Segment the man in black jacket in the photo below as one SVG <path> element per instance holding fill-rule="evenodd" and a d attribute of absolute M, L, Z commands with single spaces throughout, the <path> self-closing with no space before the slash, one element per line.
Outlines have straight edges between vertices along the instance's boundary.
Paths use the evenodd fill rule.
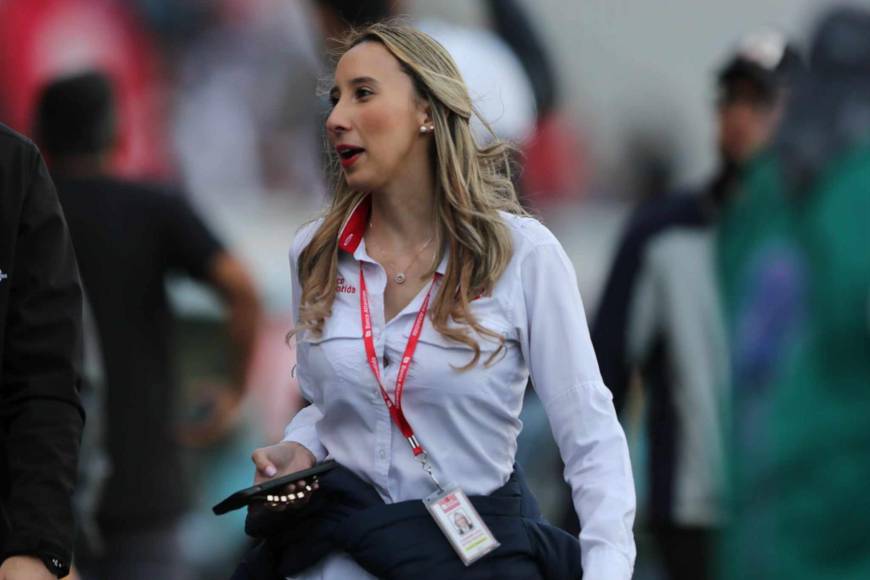
<path fill-rule="evenodd" d="M 73 521 L 71 497 L 75 480 L 78 449 L 84 418 L 78 395 L 82 297 L 75 258 L 68 231 L 53 185 L 37 148 L 26 139 L 0 124 L 0 564 L 0 580 L 39 580 L 65 576 L 68 572 L 73 542 Z"/>

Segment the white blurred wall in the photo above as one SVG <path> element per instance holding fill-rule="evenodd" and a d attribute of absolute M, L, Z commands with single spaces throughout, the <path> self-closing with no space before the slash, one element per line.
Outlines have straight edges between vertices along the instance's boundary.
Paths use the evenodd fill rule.
<path fill-rule="evenodd" d="M 562 75 L 564 92 L 569 109 L 582 124 L 596 160 L 596 187 L 611 192 L 624 192 L 633 169 L 624 166 L 627 143 L 634 130 L 657 133 L 674 148 L 678 181 L 690 182 L 705 176 L 714 164 L 712 114 L 714 71 L 742 34 L 770 24 L 803 41 L 818 11 L 843 2 L 818 0 L 519 0 L 529 11 L 540 30 Z M 408 4 L 417 12 L 465 23 L 483 23 L 482 12 L 475 0 L 414 0 Z M 858 0 L 851 3 L 870 6 L 870 0 Z"/>

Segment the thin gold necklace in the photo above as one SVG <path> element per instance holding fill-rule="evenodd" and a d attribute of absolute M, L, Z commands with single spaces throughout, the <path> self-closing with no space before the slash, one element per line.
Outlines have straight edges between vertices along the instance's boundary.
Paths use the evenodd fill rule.
<path fill-rule="evenodd" d="M 409 263 L 403 268 L 393 275 L 393 281 L 397 284 L 401 285 L 405 283 L 407 279 L 405 272 L 409 270 L 416 262 L 423 251 L 427 248 L 434 238 L 434 233 L 415 253 Z M 376 245 L 369 242 L 376 250 L 382 252 L 381 248 Z M 373 229 L 371 221 L 368 228 Z"/>

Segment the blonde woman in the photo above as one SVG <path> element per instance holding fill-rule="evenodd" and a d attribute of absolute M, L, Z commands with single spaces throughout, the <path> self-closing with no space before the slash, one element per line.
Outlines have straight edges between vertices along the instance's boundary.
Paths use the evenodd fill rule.
<path fill-rule="evenodd" d="M 337 541 L 347 531 L 319 530 L 326 517 L 311 519 L 311 534 L 338 543 L 297 577 L 335 580 L 380 577 L 505 578 L 552 577 L 566 569 L 579 576 L 580 562 L 559 562 L 567 557 L 582 559 L 583 577 L 599 580 L 630 579 L 635 555 L 632 531 L 635 500 L 626 443 L 595 359 L 573 268 L 556 238 L 539 222 L 523 214 L 509 179 L 506 145 L 477 146 L 468 127 L 474 108 L 450 54 L 426 34 L 397 24 L 377 24 L 351 36 L 337 65 L 326 128 L 340 171 L 334 198 L 325 216 L 299 231 L 291 251 L 299 384 L 310 404 L 289 423 L 283 442 L 253 452 L 258 481 L 306 468 L 328 457 L 338 461 L 377 510 L 359 519 L 376 519 L 389 511 L 428 516 L 420 500 L 451 484 L 466 493 L 501 546 L 465 569 L 456 553 L 451 561 L 431 554 L 448 546 L 433 520 L 414 520 L 413 532 L 368 530 L 355 543 Z M 520 542 L 513 534 L 520 516 L 491 518 L 492 497 L 521 494 L 524 507 L 533 503 L 514 468 L 521 404 L 529 375 L 546 409 L 563 458 L 582 528 L 574 553 L 554 532 L 557 549 L 528 558 L 517 545 L 537 542 L 539 527 Z M 326 511 L 347 496 L 346 490 L 328 492 L 330 473 L 322 477 L 319 490 L 303 482 L 287 500 L 301 519 L 319 500 Z M 283 544 L 313 560 L 304 531 Z M 544 525 L 538 516 L 525 510 L 526 527 Z M 398 550 L 401 562 L 377 567 Z M 359 548 L 377 537 L 387 546 Z M 286 556 L 275 556 L 275 541 L 270 548 L 275 566 Z M 245 578 L 258 578 L 251 565 Z"/>

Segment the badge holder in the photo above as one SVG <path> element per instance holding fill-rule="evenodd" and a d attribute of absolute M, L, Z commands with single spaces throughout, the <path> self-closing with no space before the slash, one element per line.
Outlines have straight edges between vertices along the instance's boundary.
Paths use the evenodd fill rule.
<path fill-rule="evenodd" d="M 466 567 L 498 548 L 500 544 L 489 529 L 463 490 L 457 486 L 449 485 L 442 487 L 433 474 L 431 465 L 425 455 L 420 459 L 424 469 L 439 490 L 422 500 L 428 511 Z"/>

